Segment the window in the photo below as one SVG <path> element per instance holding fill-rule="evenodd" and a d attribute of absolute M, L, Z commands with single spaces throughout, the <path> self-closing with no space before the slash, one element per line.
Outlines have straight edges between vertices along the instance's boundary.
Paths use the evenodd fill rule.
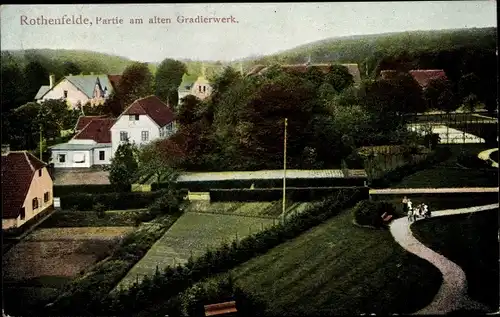
<path fill-rule="evenodd" d="M 141 134 L 141 140 L 144 141 L 148 141 L 149 139 L 149 131 L 142 131 Z"/>
<path fill-rule="evenodd" d="M 135 115 L 129 115 L 129 121 L 138 121 L 139 119 L 139 115 L 137 114 Z"/>
<path fill-rule="evenodd" d="M 25 219 L 25 209 L 23 206 L 20 210 L 20 219 L 23 220 Z"/>
<path fill-rule="evenodd" d="M 206 90 L 206 86 L 203 86 L 203 91 L 205 94 Z"/>
<path fill-rule="evenodd" d="M 128 133 L 125 131 L 121 131 L 120 134 L 120 141 L 127 141 L 128 139 Z"/>
<path fill-rule="evenodd" d="M 49 192 L 45 192 L 44 195 L 44 201 L 45 203 L 49 201 L 50 197 L 50 196 Z"/>
<path fill-rule="evenodd" d="M 66 154 L 60 154 L 59 153 L 58 158 L 59 163 L 65 163 Z"/>
<path fill-rule="evenodd" d="M 135 120 L 138 121 L 139 119 L 139 115 L 135 115 Z"/>
<path fill-rule="evenodd" d="M 38 200 L 37 198 L 33 198 L 32 203 L 32 209 L 34 210 L 38 209 L 39 205 L 38 207 Z"/>
<path fill-rule="evenodd" d="M 99 151 L 99 160 L 103 161 L 104 159 L 105 161 L 105 151 Z"/>
<path fill-rule="evenodd" d="M 76 163 L 84 163 L 85 161 L 85 153 L 74 153 L 73 158 L 73 162 Z"/>
<path fill-rule="evenodd" d="M 201 85 L 197 86 L 199 87 L 199 92 L 202 92 L 202 86 Z"/>
<path fill-rule="evenodd" d="M 160 130 L 160 137 L 164 137 L 165 135 L 165 131 L 162 127 Z"/>
<path fill-rule="evenodd" d="M 64 90 L 63 94 L 64 92 L 64 98 L 67 98 L 68 94 L 68 91 L 66 90 Z"/>
<path fill-rule="evenodd" d="M 41 168 L 38 172 L 40 178 L 42 175 L 42 170 Z"/>

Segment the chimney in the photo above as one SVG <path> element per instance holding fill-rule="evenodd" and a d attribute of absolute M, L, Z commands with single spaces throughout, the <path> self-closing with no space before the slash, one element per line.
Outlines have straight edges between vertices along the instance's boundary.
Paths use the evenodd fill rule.
<path fill-rule="evenodd" d="M 49 77 L 49 88 L 52 89 L 54 85 L 55 81 L 55 75 L 51 74 Z"/>
<path fill-rule="evenodd" d="M 10 145 L 8 144 L 2 144 L 2 156 L 7 155 L 10 153 Z"/>

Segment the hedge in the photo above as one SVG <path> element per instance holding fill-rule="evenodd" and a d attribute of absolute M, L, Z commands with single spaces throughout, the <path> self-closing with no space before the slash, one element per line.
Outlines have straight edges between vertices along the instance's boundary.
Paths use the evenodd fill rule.
<path fill-rule="evenodd" d="M 145 208 L 152 204 L 155 200 L 163 195 L 164 191 L 158 191 L 154 192 L 120 192 L 96 194 L 86 193 L 74 193 L 70 195 L 69 194 L 61 197 L 61 208 L 65 210 L 70 210 L 89 211 L 94 210 L 95 205 L 99 204 L 103 205 L 105 209 L 112 210 L 140 209 Z"/>
<path fill-rule="evenodd" d="M 108 315 L 121 316 L 130 315 L 148 308 L 159 302 L 166 302 L 187 289 L 195 283 L 213 275 L 225 272 L 246 261 L 286 241 L 295 237 L 335 215 L 345 208 L 352 206 L 359 201 L 368 198 L 368 188 L 344 188 L 333 195 L 317 203 L 309 210 L 293 216 L 284 224 L 280 223 L 266 230 L 247 237 L 238 242 L 234 240 L 231 245 L 225 244 L 213 251 L 209 250 L 202 256 L 194 260 L 192 258 L 184 265 L 179 265 L 175 268 L 167 267 L 163 272 L 134 285 L 128 289 L 115 292 L 104 298 L 98 294 L 88 297 L 82 300 L 67 298 L 68 305 L 59 306 L 55 304 L 50 314 L 66 315 L 73 311 L 87 312 L 94 315 Z M 99 288 L 99 282 L 94 287 Z"/>
<path fill-rule="evenodd" d="M 191 191 L 200 192 L 207 192 L 212 189 L 249 189 L 252 185 L 256 188 L 281 188 L 283 184 L 283 179 L 259 179 L 237 180 L 231 180 L 205 181 L 178 181 L 177 186 Z M 365 178 L 311 178 L 307 179 L 287 178 L 286 183 L 288 187 L 306 188 L 315 187 L 347 187 L 364 186 Z M 152 191 L 165 188 L 169 185 L 165 183 L 152 183 L 151 186 Z"/>
<path fill-rule="evenodd" d="M 382 201 L 376 201 L 364 200 L 357 203 L 353 210 L 354 218 L 357 224 L 370 226 L 377 227 L 383 227 L 384 223 L 381 216 L 385 213 L 394 216 L 396 215 L 396 209 L 394 205 L 388 202 Z"/>
<path fill-rule="evenodd" d="M 131 185 L 120 188 L 115 185 L 107 184 L 90 184 L 86 185 L 53 185 L 53 197 L 61 197 L 78 193 L 86 193 L 99 194 L 103 193 L 126 192 L 131 192 Z"/>
<path fill-rule="evenodd" d="M 448 147 L 438 148 L 429 154 L 429 156 L 423 160 L 413 164 L 406 164 L 388 172 L 381 177 L 372 180 L 369 186 L 373 188 L 386 188 L 400 181 L 405 177 L 415 173 L 419 171 L 433 166 L 446 160 L 450 157 L 452 153 Z"/>
<path fill-rule="evenodd" d="M 267 189 L 214 189 L 209 191 L 211 201 L 238 201 L 242 202 L 257 201 L 268 201 L 281 200 L 283 196 L 283 188 L 269 188 Z M 327 187 L 295 188 L 286 187 L 286 193 L 287 199 L 294 201 L 301 201 L 308 202 L 325 198 L 327 196 L 335 193 L 346 187 Z"/>

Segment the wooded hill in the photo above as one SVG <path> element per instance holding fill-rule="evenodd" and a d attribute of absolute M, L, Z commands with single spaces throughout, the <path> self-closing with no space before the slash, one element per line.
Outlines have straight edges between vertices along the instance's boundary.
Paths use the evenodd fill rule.
<path fill-rule="evenodd" d="M 367 74 L 372 76 L 378 73 L 383 63 L 391 59 L 411 60 L 413 68 L 433 68 L 439 64 L 427 57 L 430 55 L 453 51 L 478 51 L 495 55 L 496 45 L 496 28 L 471 28 L 469 29 L 461 29 L 403 32 L 342 37 L 326 39 L 299 46 L 292 49 L 269 55 L 255 58 L 251 60 L 242 60 L 246 68 L 256 64 L 287 63 L 305 63 L 310 54 L 313 63 L 318 62 L 358 63 L 363 76 Z"/>

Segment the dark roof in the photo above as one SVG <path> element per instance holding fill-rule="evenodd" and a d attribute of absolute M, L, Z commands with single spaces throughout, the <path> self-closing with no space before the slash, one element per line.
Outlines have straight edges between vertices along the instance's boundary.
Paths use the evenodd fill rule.
<path fill-rule="evenodd" d="M 147 115 L 161 127 L 162 127 L 170 123 L 174 120 L 174 114 L 167 104 L 160 100 L 157 96 L 152 95 L 150 96 L 135 100 L 121 115 Z"/>
<path fill-rule="evenodd" d="M 78 139 L 93 140 L 98 143 L 111 143 L 111 133 L 110 129 L 117 120 L 113 118 L 95 118 L 88 123 L 82 130 L 73 137 L 73 139 Z"/>
<path fill-rule="evenodd" d="M 423 88 L 427 87 L 431 80 L 439 78 L 447 78 L 446 74 L 445 74 L 444 70 L 440 69 L 438 70 L 410 70 L 409 72 L 419 84 L 422 88 Z"/>
<path fill-rule="evenodd" d="M 75 127 L 75 131 L 79 132 L 80 131 L 92 121 L 92 120 L 100 118 L 104 118 L 107 116 L 103 115 L 99 115 L 101 116 L 81 116 L 79 117 Z"/>
<path fill-rule="evenodd" d="M 15 152 L 11 152 L 6 155 L 2 155 L 2 162 L 1 173 L 2 178 L 1 182 L 2 186 L 2 214 L 3 218 L 8 219 L 16 218 L 20 215 L 20 210 L 25 200 L 33 178 L 36 171 L 46 166 L 46 163 L 41 161 L 31 154 L 25 151 L 17 151 Z"/>

